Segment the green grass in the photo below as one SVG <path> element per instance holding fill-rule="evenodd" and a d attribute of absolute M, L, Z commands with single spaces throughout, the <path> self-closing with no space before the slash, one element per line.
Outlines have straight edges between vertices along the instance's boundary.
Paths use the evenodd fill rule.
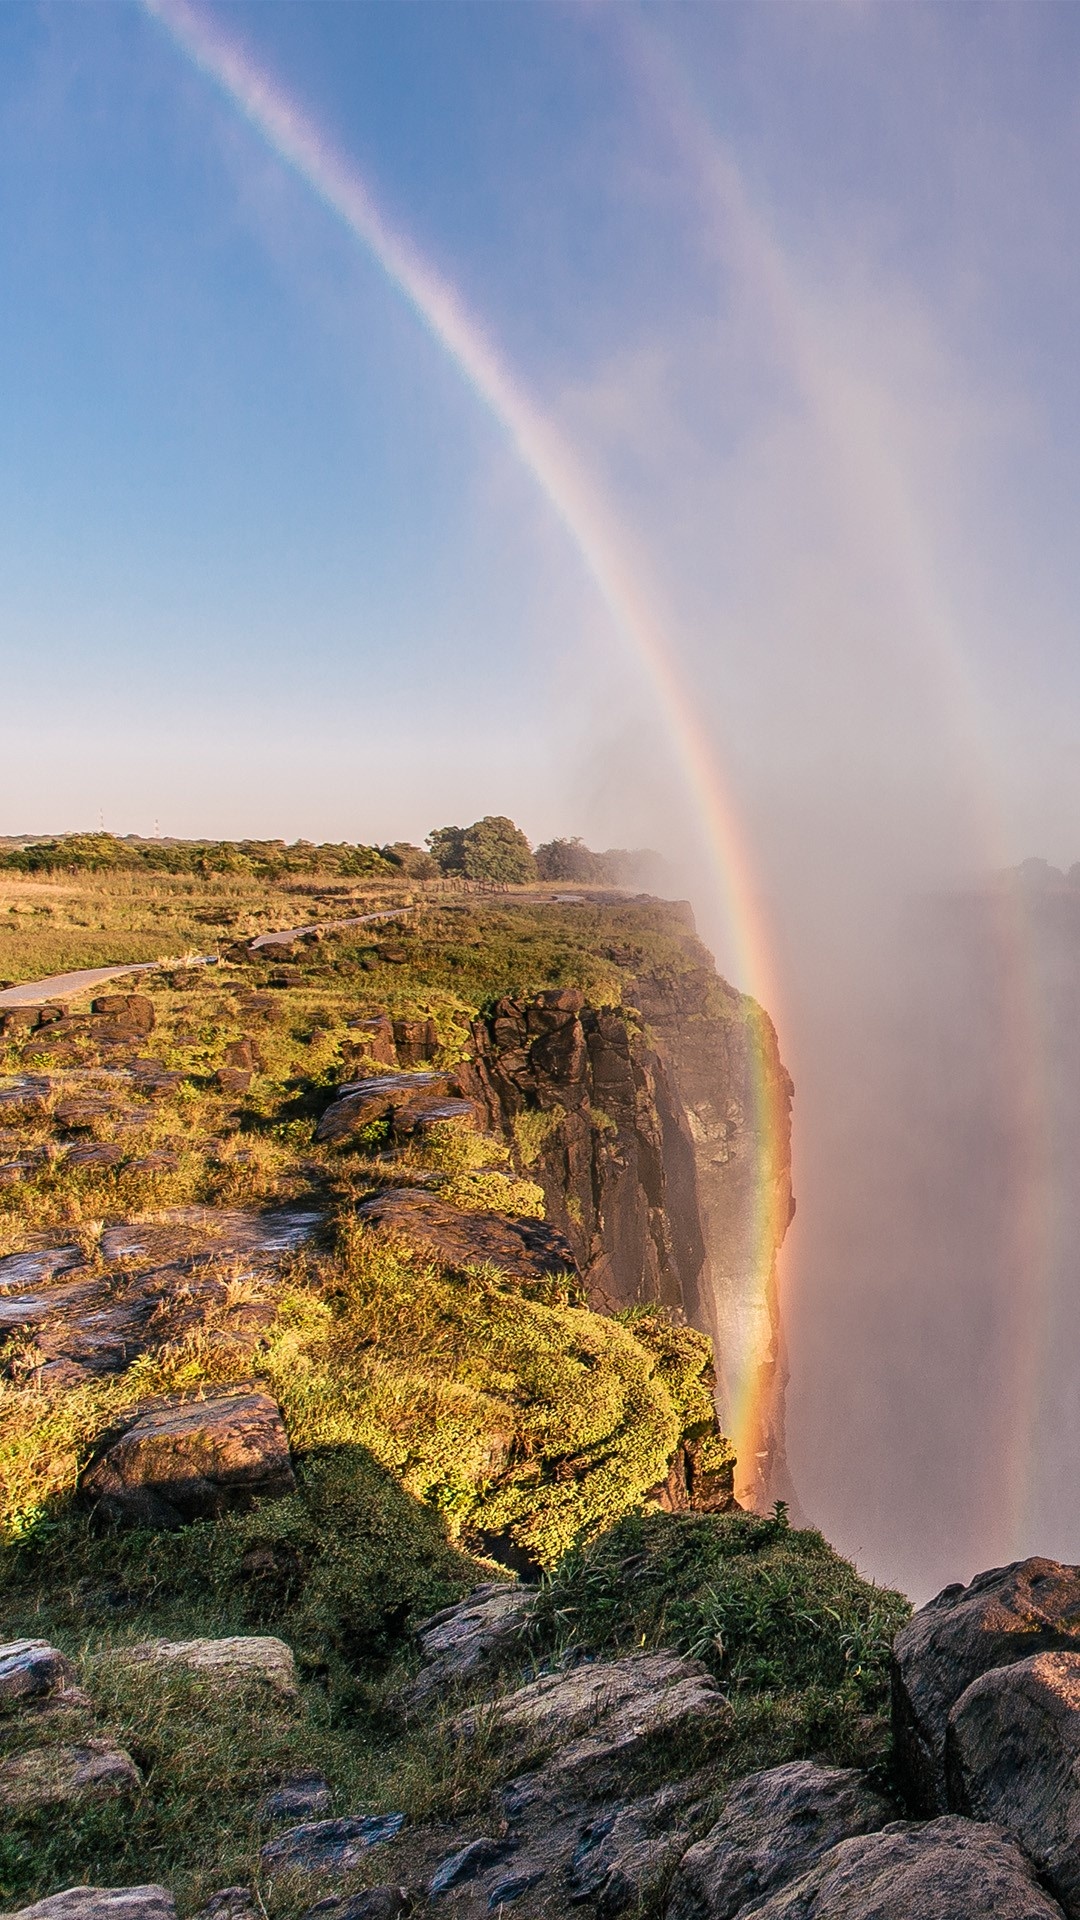
<path fill-rule="evenodd" d="M 637 1647 L 672 1646 L 703 1661 L 727 1690 L 747 1738 L 756 1727 L 753 1765 L 775 1764 L 771 1757 L 823 1752 L 840 1763 L 883 1763 L 886 1756 L 889 1652 L 894 1635 L 912 1611 L 905 1596 L 865 1580 L 816 1531 L 791 1529 L 780 1509 L 777 1516 L 636 1514 L 625 1518 L 596 1542 L 566 1556 L 540 1591 L 534 1629 L 537 1649 L 611 1654 Z"/>

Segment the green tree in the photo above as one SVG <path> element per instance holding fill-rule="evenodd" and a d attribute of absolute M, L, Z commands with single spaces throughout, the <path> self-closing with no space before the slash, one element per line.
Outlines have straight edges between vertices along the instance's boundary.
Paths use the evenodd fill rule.
<path fill-rule="evenodd" d="M 445 875 L 464 872 L 464 849 L 465 829 L 454 825 L 432 830 L 426 837 L 426 844 L 440 872 Z"/>
<path fill-rule="evenodd" d="M 603 859 L 586 846 L 579 836 L 568 839 L 555 839 L 536 848 L 535 859 L 540 878 L 545 880 L 584 883 L 604 880 Z"/>
<path fill-rule="evenodd" d="M 525 834 L 506 816 L 486 816 L 463 831 L 463 868 L 467 877 L 476 880 L 488 880 L 505 884 L 525 884 L 537 878 L 536 862 Z"/>

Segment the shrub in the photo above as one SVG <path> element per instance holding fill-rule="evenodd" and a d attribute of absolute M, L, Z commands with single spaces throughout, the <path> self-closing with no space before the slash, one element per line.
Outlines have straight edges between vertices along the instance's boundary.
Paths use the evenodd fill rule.
<path fill-rule="evenodd" d="M 705 1661 L 725 1686 L 738 1692 L 789 1693 L 813 1688 L 824 1694 L 843 1694 L 861 1711 L 883 1709 L 887 1698 L 889 1649 L 894 1635 L 911 1611 L 905 1596 L 866 1581 L 814 1530 L 791 1530 L 782 1514 L 768 1520 L 750 1515 L 671 1515 L 659 1513 L 626 1517 L 600 1541 L 567 1557 L 544 1588 L 538 1604 L 537 1633 L 547 1643 L 561 1642 L 595 1651 L 650 1645 L 672 1645 Z"/>

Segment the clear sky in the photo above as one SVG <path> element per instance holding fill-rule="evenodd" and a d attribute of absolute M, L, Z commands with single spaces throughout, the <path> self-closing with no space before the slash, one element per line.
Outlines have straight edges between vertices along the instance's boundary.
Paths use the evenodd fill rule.
<path fill-rule="evenodd" d="M 252 61 L 366 185 L 392 224 L 453 287 L 532 405 L 562 435 L 624 537 L 742 821 L 752 860 L 775 890 L 804 832 L 847 834 L 873 786 L 881 837 L 979 858 L 1036 851 L 1077 858 L 1077 467 L 1080 450 L 1077 241 L 1080 15 L 1061 5 L 794 5 L 320 4 L 203 7 L 201 17 Z M 418 838 L 437 820 L 508 810 L 535 836 L 578 829 L 601 841 L 678 840 L 694 828 L 648 678 L 627 657 L 579 553 L 499 423 L 369 252 L 141 4 L 89 3 L 0 9 L 0 660 L 0 825 L 8 832 L 105 824 L 118 831 Z"/>

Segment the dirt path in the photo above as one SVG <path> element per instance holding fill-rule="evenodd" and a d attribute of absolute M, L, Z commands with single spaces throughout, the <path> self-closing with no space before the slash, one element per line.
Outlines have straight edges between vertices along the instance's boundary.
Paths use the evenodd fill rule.
<path fill-rule="evenodd" d="M 192 958 L 167 959 L 73 971 L 34 982 L 26 982 L 0 991 L 0 1008 L 39 1004 L 54 999 L 67 999 L 119 978 L 165 967 L 178 969 L 217 964 L 217 955 L 205 955 Z M 410 905 L 336 921 L 318 923 L 260 935 L 249 943 L 253 951 L 285 945 L 304 935 L 393 920 L 415 910 Z"/>

